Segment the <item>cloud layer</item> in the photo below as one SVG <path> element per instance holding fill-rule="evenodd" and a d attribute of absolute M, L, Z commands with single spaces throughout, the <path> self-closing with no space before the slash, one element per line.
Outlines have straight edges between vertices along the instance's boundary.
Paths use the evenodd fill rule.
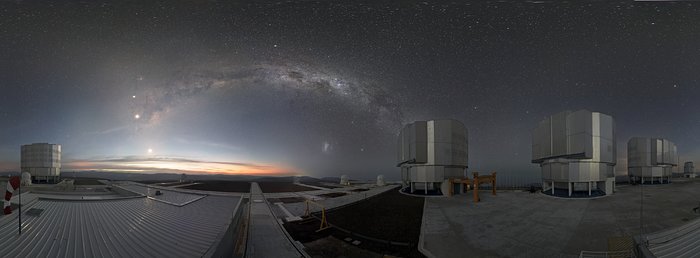
<path fill-rule="evenodd" d="M 119 171 L 151 173 L 161 172 L 184 173 L 236 174 L 249 174 L 254 175 L 273 174 L 277 175 L 292 174 L 292 171 L 284 168 L 269 165 L 237 162 L 209 161 L 178 157 L 156 156 L 127 156 L 123 157 L 111 157 L 94 159 L 78 160 L 70 160 L 63 163 L 63 170 L 77 170 L 75 171 L 88 170 Z"/>

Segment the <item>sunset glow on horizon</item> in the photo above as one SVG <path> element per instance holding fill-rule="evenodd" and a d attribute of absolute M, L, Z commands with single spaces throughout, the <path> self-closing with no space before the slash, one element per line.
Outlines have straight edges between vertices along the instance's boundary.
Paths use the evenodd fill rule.
<path fill-rule="evenodd" d="M 153 173 L 161 173 L 165 172 L 174 173 L 199 174 L 216 174 L 239 175 L 264 175 L 277 176 L 290 175 L 295 173 L 293 170 L 277 166 L 256 164 L 197 160 L 174 157 L 146 157 L 133 156 L 125 158 L 94 160 L 66 161 L 63 166 L 63 171 L 99 171 L 122 172 Z"/>

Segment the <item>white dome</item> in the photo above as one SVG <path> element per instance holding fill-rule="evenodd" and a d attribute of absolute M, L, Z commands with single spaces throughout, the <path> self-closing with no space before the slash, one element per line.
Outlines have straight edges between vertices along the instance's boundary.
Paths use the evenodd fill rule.
<path fill-rule="evenodd" d="M 377 178 L 377 186 L 382 186 L 386 185 L 386 183 L 384 179 L 384 176 L 382 175 L 378 175 Z"/>
<path fill-rule="evenodd" d="M 27 172 L 23 172 L 21 175 L 21 182 L 20 182 L 22 186 L 28 186 L 32 185 L 31 174 Z"/>
<path fill-rule="evenodd" d="M 351 184 L 349 182 L 349 177 L 346 175 L 342 175 L 340 180 L 340 184 L 343 185 L 347 185 Z"/>

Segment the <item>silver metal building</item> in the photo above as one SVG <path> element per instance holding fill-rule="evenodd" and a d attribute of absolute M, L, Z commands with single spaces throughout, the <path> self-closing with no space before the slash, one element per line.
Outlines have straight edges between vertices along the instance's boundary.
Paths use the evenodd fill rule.
<path fill-rule="evenodd" d="M 61 157 L 61 145 L 45 143 L 36 143 L 28 145 L 21 145 L 21 172 L 29 172 L 33 181 L 56 182 L 60 179 Z"/>
<path fill-rule="evenodd" d="M 448 179 L 465 177 L 468 158 L 468 134 L 466 128 L 461 122 L 454 120 L 432 120 L 428 121 L 419 121 L 406 125 L 400 132 L 398 139 L 398 167 L 401 167 L 402 178 L 406 192 L 421 194 L 447 195 L 451 187 L 462 187 L 458 184 L 451 185 Z"/>
<path fill-rule="evenodd" d="M 667 139 L 653 138 L 633 137 L 628 142 L 628 173 L 631 180 L 642 183 L 649 183 L 653 184 L 655 181 L 659 183 L 669 183 L 672 175 L 672 167 L 677 166 L 678 164 L 677 149 L 675 144 Z"/>
<path fill-rule="evenodd" d="M 694 166 L 694 163 L 692 162 L 685 162 L 684 165 L 684 175 L 685 177 L 694 178 L 696 177 Z"/>
<path fill-rule="evenodd" d="M 541 164 L 543 192 L 553 195 L 567 197 L 583 197 L 613 194 L 615 184 L 614 167 L 616 163 L 615 127 L 612 116 L 586 110 L 573 111 L 566 111 L 549 116 L 539 123 L 532 133 L 532 163 Z"/>

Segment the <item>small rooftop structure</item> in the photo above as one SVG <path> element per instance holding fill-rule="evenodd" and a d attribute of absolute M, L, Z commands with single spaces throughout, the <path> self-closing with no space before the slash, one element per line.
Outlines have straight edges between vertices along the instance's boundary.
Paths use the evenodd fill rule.
<path fill-rule="evenodd" d="M 468 133 L 464 125 L 456 120 L 431 120 L 427 121 L 417 121 L 407 125 L 400 131 L 398 139 L 398 165 L 401 169 L 402 180 L 405 187 L 403 191 L 415 194 L 449 195 L 451 188 L 459 188 L 458 191 L 462 191 L 461 184 L 451 183 L 450 179 L 465 178 L 468 159 Z"/>
<path fill-rule="evenodd" d="M 377 183 L 376 181 L 377 186 L 382 186 L 386 185 L 386 183 L 383 175 L 378 175 L 377 178 Z"/>
<path fill-rule="evenodd" d="M 350 185 L 349 178 L 347 175 L 342 175 L 340 179 L 340 185 L 346 185 L 344 186 Z"/>
<path fill-rule="evenodd" d="M 585 110 L 574 111 L 566 111 L 549 116 L 540 122 L 532 132 L 532 162 L 540 165 L 542 172 L 543 193 L 564 197 L 587 197 L 613 194 L 615 181 L 614 172 L 616 161 L 615 126 L 612 117 L 602 113 Z"/>
<path fill-rule="evenodd" d="M 684 175 L 685 177 L 694 178 L 696 177 L 694 166 L 694 163 L 692 162 L 685 162 L 684 165 Z"/>
<path fill-rule="evenodd" d="M 628 142 L 628 172 L 631 181 L 653 184 L 655 180 L 659 183 L 669 183 L 672 175 L 672 167 L 677 166 L 678 164 L 677 149 L 675 144 L 667 139 L 653 138 L 633 137 Z"/>

